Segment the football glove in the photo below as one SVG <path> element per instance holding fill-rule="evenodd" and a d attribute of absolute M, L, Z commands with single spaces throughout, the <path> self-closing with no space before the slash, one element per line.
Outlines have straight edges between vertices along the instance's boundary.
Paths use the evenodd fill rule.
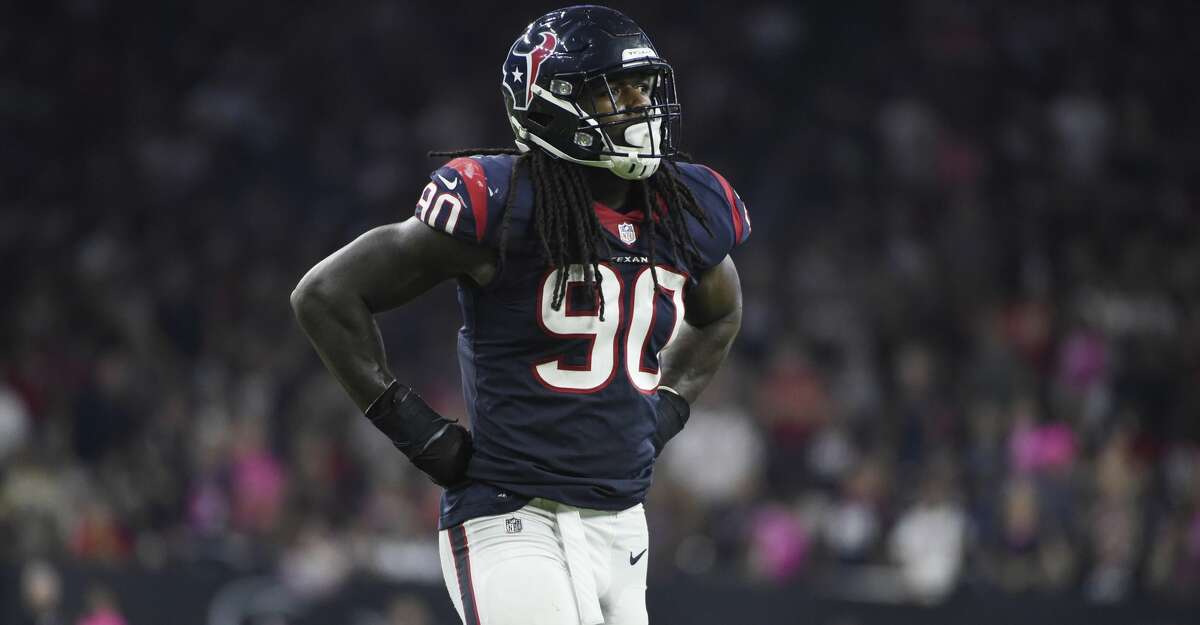
<path fill-rule="evenodd" d="M 397 449 L 404 453 L 416 467 L 428 475 L 436 484 L 448 488 L 464 481 L 468 462 L 473 449 L 470 432 L 456 422 L 443 417 L 430 408 L 411 388 L 395 381 L 367 408 L 366 415 L 375 427 L 387 435 Z"/>
<path fill-rule="evenodd" d="M 655 457 L 659 455 L 667 442 L 681 431 L 690 417 L 690 406 L 686 399 L 669 387 L 659 386 L 658 391 L 659 400 L 656 413 L 656 431 L 652 440 L 655 450 Z"/>

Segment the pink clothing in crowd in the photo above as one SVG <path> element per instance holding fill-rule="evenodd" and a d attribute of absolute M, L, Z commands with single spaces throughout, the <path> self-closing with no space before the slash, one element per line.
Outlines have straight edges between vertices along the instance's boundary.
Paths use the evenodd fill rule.
<path fill-rule="evenodd" d="M 119 613 L 114 610 L 105 608 L 98 610 L 80 618 L 76 625 L 127 625 L 126 620 Z"/>

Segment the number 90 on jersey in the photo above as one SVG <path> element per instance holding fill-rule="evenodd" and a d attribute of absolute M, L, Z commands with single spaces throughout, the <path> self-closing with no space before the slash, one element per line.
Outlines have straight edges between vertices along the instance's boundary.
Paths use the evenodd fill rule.
<path fill-rule="evenodd" d="M 543 277 L 539 291 L 538 321 L 547 334 L 564 339 L 586 339 L 590 341 L 587 362 L 583 365 L 570 365 L 560 357 L 540 362 L 533 367 L 533 374 L 544 385 L 557 391 L 573 393 L 591 393 L 602 389 L 612 382 L 620 365 L 633 386 L 643 393 L 655 393 L 661 373 L 658 366 L 650 367 L 643 364 L 645 353 L 650 347 L 657 314 L 666 314 L 669 307 L 672 315 L 670 335 L 655 355 L 668 347 L 678 334 L 685 311 L 683 296 L 687 276 L 657 265 L 658 289 L 665 297 L 660 307 L 650 266 L 644 268 L 633 278 L 632 293 L 625 293 L 626 286 L 616 270 L 603 262 L 599 267 L 599 285 L 604 301 L 603 316 L 598 306 L 594 310 L 572 311 L 564 301 L 557 311 L 552 308 L 553 290 L 560 268 Z M 569 267 L 567 290 L 574 284 L 585 282 L 584 266 L 576 264 Z M 617 362 L 622 352 L 625 362 Z M 624 349 L 618 350 L 622 337 Z"/>

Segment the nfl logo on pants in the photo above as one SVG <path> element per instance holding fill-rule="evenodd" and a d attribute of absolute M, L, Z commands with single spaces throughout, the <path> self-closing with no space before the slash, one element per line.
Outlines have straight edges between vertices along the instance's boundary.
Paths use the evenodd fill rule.
<path fill-rule="evenodd" d="M 522 522 L 520 518 L 513 517 L 506 520 L 506 529 L 507 533 L 511 534 L 520 533 L 522 530 Z"/>

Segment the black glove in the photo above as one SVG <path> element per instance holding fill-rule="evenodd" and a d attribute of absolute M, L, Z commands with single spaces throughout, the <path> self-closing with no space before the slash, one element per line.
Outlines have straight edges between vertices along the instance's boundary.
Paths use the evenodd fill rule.
<path fill-rule="evenodd" d="M 437 484 L 448 488 L 464 481 L 467 465 L 473 449 L 470 433 L 463 427 L 433 411 L 412 389 L 394 381 L 368 408 L 365 415 L 377 428 L 386 434 L 396 447 Z"/>
<path fill-rule="evenodd" d="M 657 428 L 652 440 L 655 450 L 656 457 L 660 454 L 666 443 L 683 429 L 690 416 L 690 406 L 686 399 L 673 390 L 666 387 L 659 387 L 658 395 L 659 399 L 656 415 Z"/>
<path fill-rule="evenodd" d="M 414 455 L 409 456 L 413 464 L 428 475 L 434 482 L 443 487 L 449 488 L 464 481 L 469 460 L 473 450 L 473 445 L 470 432 L 456 423 L 451 422 L 420 451 Z"/>

